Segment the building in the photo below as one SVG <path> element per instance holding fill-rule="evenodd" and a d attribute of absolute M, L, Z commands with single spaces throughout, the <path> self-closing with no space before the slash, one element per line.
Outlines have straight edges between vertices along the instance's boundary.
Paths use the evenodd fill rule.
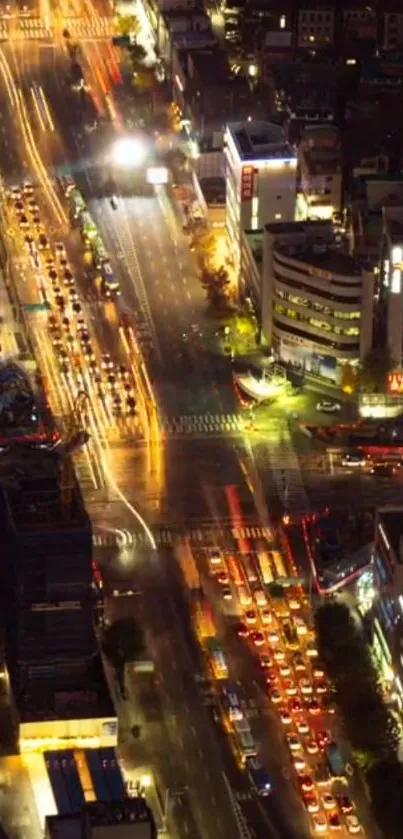
<path fill-rule="evenodd" d="M 403 47 L 403 9 L 400 0 L 385 0 L 381 5 L 380 11 L 381 37 L 381 41 L 382 45 L 385 50 L 392 50 Z"/>
<path fill-rule="evenodd" d="M 384 339 L 389 348 L 392 358 L 400 369 L 402 365 L 403 355 L 403 286 L 402 282 L 403 260 L 403 206 L 384 206 L 383 211 L 383 227 L 381 249 L 381 257 L 379 266 L 381 299 L 385 301 L 386 318 Z"/>
<path fill-rule="evenodd" d="M 96 632 L 100 600 L 93 578 L 92 555 L 92 529 L 78 488 L 74 483 L 65 498 L 61 488 L 61 454 L 21 444 L 3 451 L 0 467 L 0 524 L 3 536 L 3 552 L 1 574 L 7 665 L 13 694 L 20 722 L 20 747 L 27 747 L 36 739 L 54 738 L 58 740 L 75 732 L 88 737 L 98 736 L 103 723 L 111 724 L 112 739 L 116 740 L 116 718 L 104 680 Z"/>
<path fill-rule="evenodd" d="M 266 122 L 253 121 L 247 122 L 228 124 L 225 137 L 226 177 L 226 204 L 228 240 L 235 265 L 239 267 L 241 235 L 243 230 L 258 230 L 268 223 L 293 221 L 295 217 L 296 195 L 296 172 L 297 160 L 291 147 L 284 139 L 282 130 L 279 126 Z"/>
<path fill-rule="evenodd" d="M 45 839 L 113 839 L 156 839 L 157 833 L 155 822 L 152 811 L 143 797 L 135 797 L 111 802 L 87 802 L 82 812 L 65 815 L 47 816 L 45 826 Z"/>
<path fill-rule="evenodd" d="M 371 346 L 372 336 L 373 274 L 364 269 L 351 257 L 342 252 L 335 244 L 333 228 L 329 221 L 306 222 L 299 222 L 267 225 L 260 233 L 251 231 L 243 235 L 242 243 L 240 277 L 242 294 L 252 297 L 261 319 L 262 337 L 274 351 L 278 359 L 340 383 L 345 363 L 355 367 Z"/>
<path fill-rule="evenodd" d="M 302 220 L 332 219 L 334 215 L 342 211 L 342 160 L 340 134 L 336 126 L 329 124 L 308 126 L 303 130 L 298 151 L 298 163 L 299 193 L 297 203 L 297 216 Z"/>
<path fill-rule="evenodd" d="M 264 0 L 224 0 L 223 11 L 225 37 L 231 57 L 235 60 L 239 61 L 244 70 L 250 67 L 257 68 L 251 74 L 260 74 L 264 68 L 265 62 L 271 63 L 283 59 L 289 55 L 292 47 L 293 12 L 292 2 L 285 0 L 281 2 L 275 0 L 268 5 Z"/>
<path fill-rule="evenodd" d="M 368 608 L 372 619 L 374 652 L 385 677 L 391 688 L 391 698 L 401 711 L 403 706 L 403 525 L 403 507 L 380 507 L 376 512 L 374 534 L 374 571 L 370 593 L 367 604 L 364 596 L 361 608 L 365 613 Z"/>
<path fill-rule="evenodd" d="M 184 119 L 188 122 L 190 131 L 202 142 L 223 130 L 228 121 L 248 118 L 256 104 L 253 99 L 248 79 L 240 75 L 233 74 L 230 68 L 227 53 L 216 43 L 193 49 L 182 49 L 174 48 L 172 54 L 172 82 L 174 98 L 181 108 Z"/>
<path fill-rule="evenodd" d="M 334 4 L 331 0 L 315 0 L 315 4 L 309 0 L 301 0 L 298 9 L 296 42 L 298 53 L 310 53 L 314 57 L 318 51 L 330 54 L 333 50 L 335 34 L 335 26 L 336 22 Z"/>

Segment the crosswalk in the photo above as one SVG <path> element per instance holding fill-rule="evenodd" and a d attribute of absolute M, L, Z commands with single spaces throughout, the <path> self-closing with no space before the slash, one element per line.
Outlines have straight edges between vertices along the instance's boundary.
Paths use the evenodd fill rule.
<path fill-rule="evenodd" d="M 227 414 L 225 413 L 215 414 L 205 413 L 203 414 L 194 414 L 164 417 L 161 420 L 161 428 L 164 433 L 168 435 L 182 435 L 197 436 L 231 434 L 239 434 L 243 432 L 245 426 L 245 422 L 242 416 L 234 413 Z"/>
<path fill-rule="evenodd" d="M 303 481 L 300 464 L 291 439 L 288 424 L 286 419 L 275 418 L 272 422 L 272 428 L 268 429 L 265 453 L 268 466 L 272 475 L 276 490 L 284 508 L 295 514 L 300 515 L 308 513 L 311 505 Z"/>
<path fill-rule="evenodd" d="M 183 531 L 165 528 L 154 531 L 153 535 L 158 546 L 171 546 L 179 540 L 184 538 L 198 546 L 214 546 L 229 538 L 234 540 L 243 539 L 264 539 L 269 541 L 272 535 L 268 527 L 250 526 L 241 528 L 222 527 L 210 528 L 199 528 Z M 93 546 L 106 548 L 119 547 L 126 545 L 149 545 L 148 535 L 141 531 L 125 531 L 124 537 L 119 529 L 114 532 L 109 531 L 105 532 L 97 531 L 93 533 Z"/>
<path fill-rule="evenodd" d="M 56 34 L 56 29 L 50 25 L 46 25 L 42 19 L 37 17 L 28 17 L 17 20 L 9 18 L 0 20 L 0 41 L 9 41 L 10 39 L 53 42 Z M 67 18 L 63 22 L 63 29 L 67 30 L 73 38 L 84 40 L 101 39 L 111 39 L 116 32 L 114 17 L 99 16 L 92 20 L 76 17 Z"/>

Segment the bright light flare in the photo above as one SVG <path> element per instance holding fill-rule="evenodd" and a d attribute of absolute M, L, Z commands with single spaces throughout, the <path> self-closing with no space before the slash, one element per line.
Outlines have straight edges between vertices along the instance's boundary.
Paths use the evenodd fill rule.
<path fill-rule="evenodd" d="M 147 155 L 147 149 L 144 143 L 139 139 L 132 137 L 126 137 L 117 141 L 113 148 L 112 153 L 113 160 L 116 165 L 129 168 L 130 167 L 138 167 L 143 163 Z"/>

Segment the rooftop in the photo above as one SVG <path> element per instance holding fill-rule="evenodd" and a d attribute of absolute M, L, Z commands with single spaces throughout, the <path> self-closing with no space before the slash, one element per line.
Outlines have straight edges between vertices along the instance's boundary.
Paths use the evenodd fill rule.
<path fill-rule="evenodd" d="M 295 158 L 294 152 L 290 145 L 284 140 L 284 136 L 282 128 L 276 124 L 264 121 L 246 121 L 248 122 L 231 123 L 226 126 L 235 144 L 239 156 L 241 160 L 255 160 L 260 158 L 267 159 L 288 157 L 289 158 Z"/>
<path fill-rule="evenodd" d="M 403 534 L 403 507 L 392 507 L 388 506 L 379 508 L 378 507 L 377 513 L 378 523 L 381 525 L 387 540 L 390 544 L 394 553 L 401 563 L 403 559 L 400 555 L 400 545 Z"/>
<path fill-rule="evenodd" d="M 70 670 L 65 679 L 59 672 L 57 677 L 41 675 L 41 677 L 29 679 L 25 684 L 24 689 L 20 688 L 16 696 L 18 711 L 22 722 L 29 722 L 53 720 L 115 718 L 116 714 L 104 675 L 101 657 L 97 654 L 88 660 L 85 665 L 85 669 L 79 667 L 75 679 Z"/>
<path fill-rule="evenodd" d="M 88 828 L 109 827 L 117 829 L 122 825 L 130 825 L 132 829 L 131 834 L 134 839 L 150 839 L 155 836 L 155 825 L 152 812 L 143 797 L 136 797 L 108 802 L 87 802 L 82 812 L 60 815 L 46 816 L 46 835 L 50 835 L 54 839 L 82 839 L 89 834 Z"/>
<path fill-rule="evenodd" d="M 219 85 L 233 81 L 226 54 L 218 44 L 213 44 L 196 50 L 192 50 L 185 58 L 189 75 L 192 77 L 197 76 L 196 82 L 203 86 L 210 85 Z"/>
<path fill-rule="evenodd" d="M 339 275 L 351 277 L 360 277 L 362 272 L 359 264 L 353 257 L 338 250 L 327 247 L 325 243 L 319 243 L 298 247 L 292 245 L 276 244 L 276 252 L 310 266 L 324 272 Z"/>
<path fill-rule="evenodd" d="M 59 452 L 38 448 L 28 444 L 10 444 L 8 449 L 2 451 L 0 462 L 0 485 L 3 491 L 3 499 L 8 508 L 9 517 L 19 532 L 35 531 L 48 525 L 52 528 L 65 526 L 69 529 L 75 525 L 84 525 L 87 516 L 78 487 L 72 492 L 71 507 L 68 518 L 65 514 L 61 488 L 61 458 Z"/>
<path fill-rule="evenodd" d="M 306 147 L 301 149 L 301 154 L 305 160 L 309 170 L 313 174 L 341 173 L 341 165 L 342 161 L 340 148 Z"/>
<path fill-rule="evenodd" d="M 389 240 L 393 243 L 397 243 L 401 244 L 403 239 L 403 206 L 384 206 L 382 211 L 383 213 L 384 223 Z"/>

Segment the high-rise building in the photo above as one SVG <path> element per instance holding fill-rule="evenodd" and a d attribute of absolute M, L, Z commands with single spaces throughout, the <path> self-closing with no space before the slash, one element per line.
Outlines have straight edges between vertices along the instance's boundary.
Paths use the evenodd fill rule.
<path fill-rule="evenodd" d="M 403 285 L 402 281 L 403 269 L 403 206 L 383 206 L 383 226 L 380 264 L 379 268 L 380 284 L 379 290 L 381 299 L 385 306 L 386 316 L 384 342 L 389 347 L 391 355 L 396 365 L 401 369 L 403 357 Z"/>
<path fill-rule="evenodd" d="M 57 736 L 51 730 L 51 721 L 79 719 L 92 720 L 99 717 L 113 723 L 114 713 L 105 686 L 96 632 L 96 623 L 99 612 L 99 595 L 93 582 L 91 525 L 78 486 L 71 487 L 67 506 L 61 487 L 61 457 L 54 452 L 23 445 L 12 445 L 8 451 L 3 451 L 0 466 L 0 523 L 3 541 L 1 571 L 2 606 L 4 618 L 7 666 L 21 727 L 25 722 L 30 736 Z M 45 733 L 35 735 L 35 723 L 49 725 Z"/>
<path fill-rule="evenodd" d="M 234 123 L 227 125 L 225 140 L 226 178 L 226 208 L 228 240 L 235 265 L 239 267 L 241 234 L 244 230 L 259 230 L 269 223 L 294 221 L 296 202 L 296 174 L 297 162 L 295 154 L 290 145 L 285 141 L 282 130 L 279 126 L 267 122 L 251 121 L 243 123 Z"/>

